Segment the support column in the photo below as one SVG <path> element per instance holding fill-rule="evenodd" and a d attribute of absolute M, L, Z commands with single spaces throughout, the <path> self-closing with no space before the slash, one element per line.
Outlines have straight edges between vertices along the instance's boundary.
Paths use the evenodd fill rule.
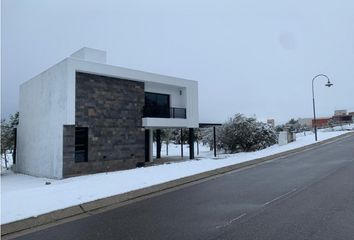
<path fill-rule="evenodd" d="M 145 132 L 145 162 L 152 162 L 153 160 L 152 155 L 153 157 L 153 130 L 151 129 L 146 129 Z"/>
<path fill-rule="evenodd" d="M 149 129 L 149 142 L 150 142 L 149 147 L 150 151 L 149 149 L 149 162 L 153 162 L 153 129 Z"/>
<path fill-rule="evenodd" d="M 213 137 L 214 151 L 214 157 L 216 157 L 216 128 L 214 125 L 213 130 Z"/>
<path fill-rule="evenodd" d="M 181 156 L 183 159 L 183 130 L 182 127 L 180 131 L 182 131 L 180 133 L 181 147 Z"/>
<path fill-rule="evenodd" d="M 161 131 L 162 130 L 158 129 L 156 131 L 156 151 L 157 149 L 156 153 L 156 157 L 157 159 L 161 158 Z"/>
<path fill-rule="evenodd" d="M 13 130 L 14 132 L 14 147 L 12 155 L 13 155 L 13 162 L 14 166 L 16 164 L 16 160 L 17 146 L 17 128 L 16 126 Z"/>
<path fill-rule="evenodd" d="M 199 142 L 198 137 L 196 141 L 197 143 L 197 154 L 199 157 Z"/>
<path fill-rule="evenodd" d="M 193 128 L 189 128 L 189 157 L 190 159 L 194 159 L 194 130 Z"/>
<path fill-rule="evenodd" d="M 196 140 L 197 146 L 197 156 L 199 156 L 199 140 L 200 134 L 200 130 L 198 127 L 197 132 L 197 136 Z"/>
<path fill-rule="evenodd" d="M 150 133 L 149 129 L 145 129 L 145 162 L 149 162 L 150 160 L 150 137 L 149 134 L 150 136 L 149 132 Z"/>

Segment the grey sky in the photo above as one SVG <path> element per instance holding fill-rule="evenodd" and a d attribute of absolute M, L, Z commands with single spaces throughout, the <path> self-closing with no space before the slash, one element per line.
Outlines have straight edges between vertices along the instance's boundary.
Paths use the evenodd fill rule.
<path fill-rule="evenodd" d="M 18 109 L 18 91 L 19 85 L 84 46 L 107 50 L 109 64 L 140 70 L 197 80 L 199 83 L 200 121 L 222 121 L 238 112 L 248 115 L 255 115 L 261 119 L 274 118 L 278 121 L 284 121 L 292 117 L 308 117 L 312 116 L 311 93 L 311 78 L 318 73 L 327 73 L 335 85 L 331 88 L 324 88 L 325 79 L 318 79 L 316 84 L 317 106 L 319 116 L 331 115 L 335 109 L 347 109 L 354 112 L 354 0 L 335 1 L 331 0 L 269 0 L 193 1 L 189 0 L 163 1 L 134 1 L 42 0 L 29 1 L 25 0 L 3 0 L 1 17 L 2 57 L 2 115 L 6 116 Z"/>

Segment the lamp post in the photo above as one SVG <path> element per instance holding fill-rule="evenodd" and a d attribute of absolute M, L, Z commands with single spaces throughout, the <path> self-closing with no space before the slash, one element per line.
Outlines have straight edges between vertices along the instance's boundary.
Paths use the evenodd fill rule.
<path fill-rule="evenodd" d="M 314 88 L 314 80 L 319 77 L 325 77 L 327 80 L 327 84 L 326 82 L 325 86 L 330 87 L 333 85 L 330 81 L 329 77 L 327 75 L 323 74 L 319 74 L 315 76 L 312 80 L 312 90 L 313 106 L 314 121 L 315 137 L 315 141 L 317 141 L 317 127 L 316 118 L 315 105 Z"/>

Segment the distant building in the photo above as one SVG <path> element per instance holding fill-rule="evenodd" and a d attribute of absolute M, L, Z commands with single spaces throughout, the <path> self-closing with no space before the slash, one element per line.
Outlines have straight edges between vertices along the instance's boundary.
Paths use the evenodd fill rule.
<path fill-rule="evenodd" d="M 343 116 L 347 115 L 347 110 L 335 110 L 334 112 L 334 116 Z"/>
<path fill-rule="evenodd" d="M 331 119 L 332 118 L 317 118 L 315 123 L 314 119 L 312 119 L 312 127 L 314 127 L 316 125 L 318 128 L 328 126 L 328 124 Z"/>
<path fill-rule="evenodd" d="M 351 115 L 335 115 L 337 116 L 333 116 L 333 118 L 332 118 L 335 123 L 341 123 L 339 124 L 348 123 L 352 123 L 353 119 L 353 116 Z"/>
<path fill-rule="evenodd" d="M 267 122 L 267 124 L 273 127 L 275 126 L 275 120 L 273 119 L 268 119 Z"/>
<path fill-rule="evenodd" d="M 348 114 L 346 109 L 342 109 L 344 110 L 335 110 L 334 112 L 334 116 L 321 118 L 316 119 L 316 125 L 318 128 L 325 127 L 329 126 L 329 125 L 333 126 L 345 124 L 352 123 L 354 119 L 354 112 L 349 112 Z M 309 118 L 305 118 L 303 119 L 299 118 L 299 120 L 298 120 L 301 125 L 306 125 L 306 122 L 311 121 L 311 125 L 309 126 L 314 127 L 315 125 L 315 123 L 313 119 Z"/>
<path fill-rule="evenodd" d="M 353 121 L 354 112 L 351 112 L 347 113 L 347 110 L 335 110 L 334 115 L 332 118 L 335 124 L 339 124 L 352 123 Z"/>
<path fill-rule="evenodd" d="M 302 126 L 312 127 L 312 118 L 299 118 L 298 121 L 298 123 Z"/>

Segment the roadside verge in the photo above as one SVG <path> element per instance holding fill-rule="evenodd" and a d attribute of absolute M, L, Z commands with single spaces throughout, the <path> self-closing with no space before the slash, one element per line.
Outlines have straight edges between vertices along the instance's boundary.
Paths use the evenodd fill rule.
<path fill-rule="evenodd" d="M 182 186 L 186 184 L 195 182 L 227 173 L 236 170 L 254 165 L 281 157 L 307 150 L 308 150 L 316 146 L 327 144 L 354 134 L 350 132 L 345 134 L 295 149 L 290 150 L 265 157 L 259 158 L 245 162 L 235 164 L 209 171 L 189 176 L 163 183 L 140 189 L 109 197 L 96 200 L 71 207 L 58 210 L 37 216 L 5 224 L 1 226 L 1 236 L 18 232 L 24 230 L 45 225 L 50 223 L 54 223 L 71 217 L 87 214 L 91 212 L 111 208 L 127 202 L 149 196 L 167 190 Z"/>

